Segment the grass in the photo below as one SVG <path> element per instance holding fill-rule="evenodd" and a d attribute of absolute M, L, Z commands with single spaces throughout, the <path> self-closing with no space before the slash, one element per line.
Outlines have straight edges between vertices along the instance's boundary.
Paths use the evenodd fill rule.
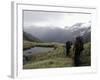
<path fill-rule="evenodd" d="M 70 64 L 71 62 L 70 58 L 57 58 L 53 59 L 55 58 L 51 59 L 53 58 L 50 59 L 42 60 L 35 62 L 30 63 L 25 65 L 24 68 L 25 69 L 29 69 L 42 68 L 49 68 L 62 67 L 69 67 L 73 65 Z"/>
<path fill-rule="evenodd" d="M 28 48 L 34 47 L 33 42 L 28 41 L 24 40 L 23 45 L 23 50 L 30 49 Z"/>
<path fill-rule="evenodd" d="M 90 42 L 84 44 L 84 49 L 81 54 L 80 57 L 81 62 L 81 66 L 90 66 L 91 64 L 91 46 Z M 70 51 L 72 51 L 70 53 L 70 57 L 74 58 L 73 45 Z"/>
<path fill-rule="evenodd" d="M 65 57 L 64 52 L 64 44 L 60 43 L 42 43 L 30 42 L 26 42 L 24 46 L 24 48 L 26 48 L 26 44 L 31 47 L 32 46 L 47 47 L 53 47 L 55 48 L 51 51 L 44 53 L 41 54 L 37 53 L 39 54 L 34 54 L 29 62 L 23 66 L 23 69 L 29 69 L 44 68 L 49 68 L 64 67 L 72 67 L 73 65 L 73 60 L 74 54 L 73 53 L 73 49 L 71 49 L 70 56 L 71 57 Z M 81 58 L 82 66 L 86 66 L 90 65 L 91 61 L 90 56 L 90 43 L 88 43 L 84 45 L 84 50 L 82 54 L 81 53 Z"/>
<path fill-rule="evenodd" d="M 24 40 L 23 45 L 23 50 L 24 50 L 28 49 L 32 47 L 56 47 L 56 43 L 46 43 L 40 42 L 42 43 L 36 42 L 32 42 Z"/>
<path fill-rule="evenodd" d="M 92 44 L 88 43 L 84 45 L 85 48 L 81 55 L 81 58 L 82 66 L 90 66 L 91 64 L 91 45 Z"/>

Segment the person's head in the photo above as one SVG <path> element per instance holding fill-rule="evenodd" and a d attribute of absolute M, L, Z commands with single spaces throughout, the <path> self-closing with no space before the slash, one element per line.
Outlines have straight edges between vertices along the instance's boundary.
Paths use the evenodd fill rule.
<path fill-rule="evenodd" d="M 82 42 L 83 40 L 81 36 L 77 36 L 76 39 L 77 42 Z"/>
<path fill-rule="evenodd" d="M 72 42 L 71 41 L 67 41 L 66 44 L 71 45 L 72 45 Z"/>
<path fill-rule="evenodd" d="M 71 43 L 71 41 L 67 41 L 66 43 Z"/>

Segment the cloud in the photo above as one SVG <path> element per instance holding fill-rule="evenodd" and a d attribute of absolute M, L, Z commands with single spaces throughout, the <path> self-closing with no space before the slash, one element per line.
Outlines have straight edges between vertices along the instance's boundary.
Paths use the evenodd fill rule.
<path fill-rule="evenodd" d="M 66 26 L 70 27 L 71 26 L 76 23 L 81 23 L 79 22 L 84 23 L 90 21 L 91 21 L 91 14 L 85 14 L 71 13 L 62 13 L 52 12 L 38 11 L 24 11 L 24 28 L 27 28 L 25 27 L 29 28 L 30 26 L 33 27 L 31 26 L 35 27 L 33 26 L 42 27 L 48 27 L 52 26 L 55 27 L 53 26 L 63 28 Z"/>

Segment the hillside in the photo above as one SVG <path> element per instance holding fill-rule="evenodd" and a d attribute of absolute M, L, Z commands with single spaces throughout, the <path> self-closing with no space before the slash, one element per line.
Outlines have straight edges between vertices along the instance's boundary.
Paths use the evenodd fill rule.
<path fill-rule="evenodd" d="M 35 42 L 40 42 L 40 40 L 36 37 L 24 31 L 23 32 L 23 40 Z"/>
<path fill-rule="evenodd" d="M 77 23 L 72 26 L 67 27 L 69 26 L 66 27 L 66 26 L 63 28 L 52 26 L 42 27 L 42 28 L 38 26 L 37 28 L 37 26 L 33 26 L 32 28 L 32 26 L 28 29 L 26 29 L 26 33 L 27 32 L 33 36 L 34 36 L 45 42 L 61 42 L 65 43 L 67 41 L 72 41 L 72 43 L 75 39 L 75 37 L 81 35 L 79 36 L 83 36 L 85 42 L 90 42 L 91 40 L 91 24 L 89 23 L 85 24 L 87 23 Z"/>

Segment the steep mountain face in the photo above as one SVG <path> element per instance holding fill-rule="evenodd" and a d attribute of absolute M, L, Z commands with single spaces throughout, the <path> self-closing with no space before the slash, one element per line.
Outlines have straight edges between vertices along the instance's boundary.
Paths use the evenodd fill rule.
<path fill-rule="evenodd" d="M 30 27 L 30 29 L 26 29 L 24 30 L 33 36 L 35 35 L 36 37 L 43 41 L 52 42 L 65 42 L 71 40 L 69 41 L 74 41 L 76 36 L 83 36 L 84 42 L 89 42 L 91 39 L 91 24 L 89 23 L 84 23 L 86 24 L 82 23 L 78 23 L 70 27 L 61 28 L 50 26 L 52 27 L 48 26 L 50 27 L 41 27 L 43 28 L 39 27 L 34 27 L 36 26 L 32 27 L 34 26 Z"/>
<path fill-rule="evenodd" d="M 32 35 L 24 31 L 23 32 L 23 40 L 32 41 L 39 42 L 40 40 Z"/>
<path fill-rule="evenodd" d="M 69 30 L 76 35 L 80 35 L 81 36 L 88 32 L 90 32 L 91 28 L 91 24 L 87 23 L 83 24 L 85 23 L 78 23 L 66 29 Z"/>
<path fill-rule="evenodd" d="M 89 23 L 78 23 L 74 25 L 69 29 L 73 34 L 75 38 L 77 36 L 82 36 L 84 40 L 84 42 L 88 42 L 91 41 L 91 24 Z"/>
<path fill-rule="evenodd" d="M 88 42 L 91 41 L 91 27 L 87 27 L 89 28 L 84 32 L 83 36 L 84 42 Z"/>

